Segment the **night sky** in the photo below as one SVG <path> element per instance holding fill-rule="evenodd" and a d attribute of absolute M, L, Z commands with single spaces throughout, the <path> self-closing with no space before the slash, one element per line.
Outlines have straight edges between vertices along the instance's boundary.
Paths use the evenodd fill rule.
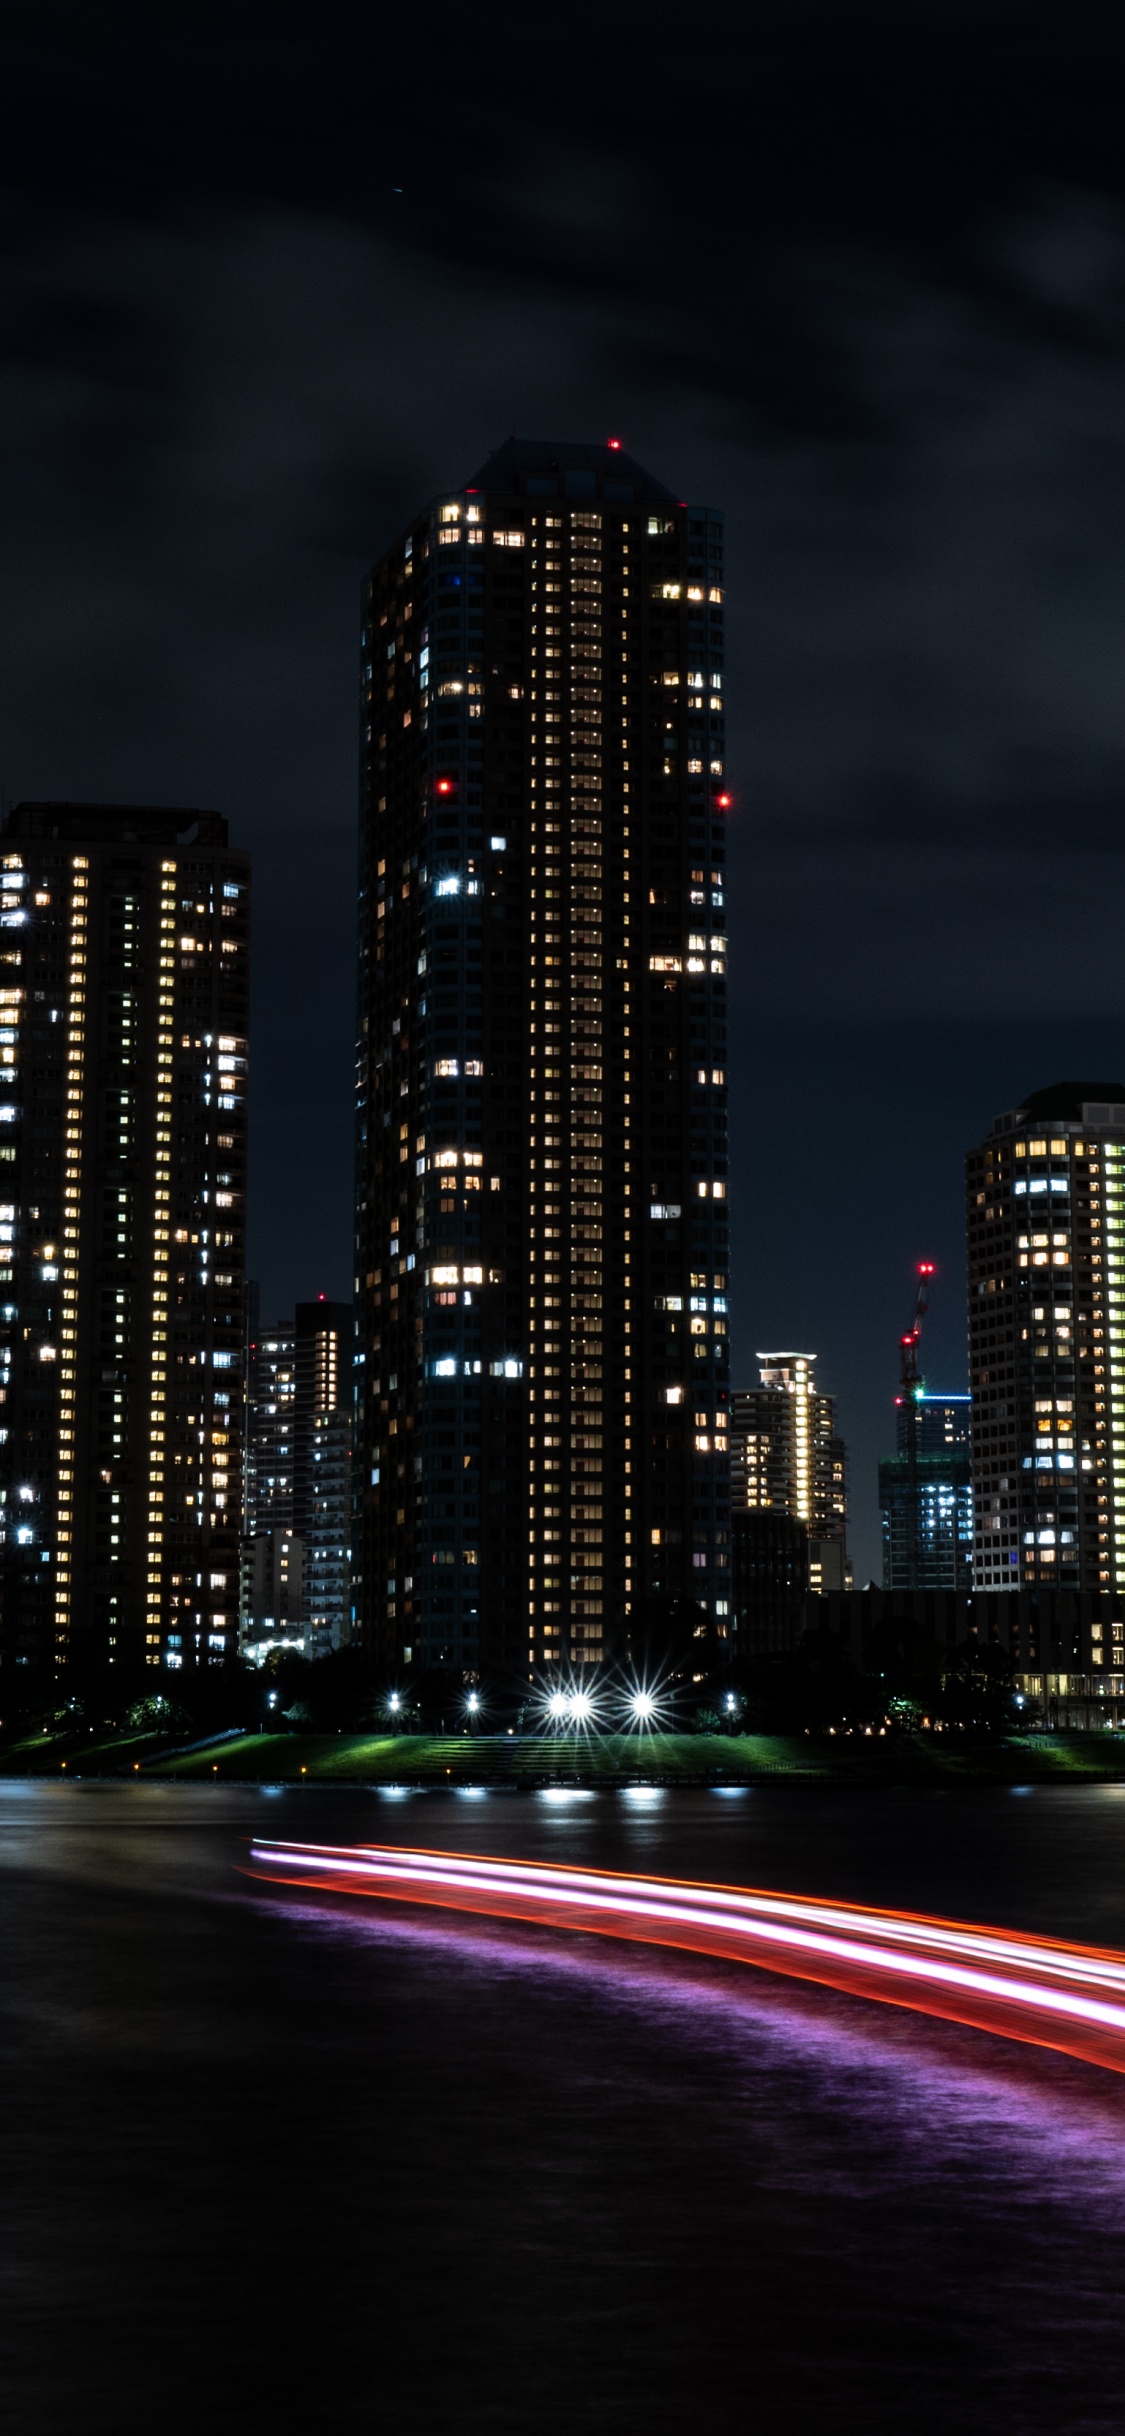
<path fill-rule="evenodd" d="M 1062 1075 L 1125 1076 L 1121 778 L 1125 759 L 1122 30 L 1118 7 L 942 4 L 470 9 L 192 11 L 156 29 L 122 12 L 30 13 L 3 57 L 3 794 L 215 805 L 257 857 L 251 1251 L 268 1310 L 349 1288 L 357 620 L 360 574 L 409 513 L 471 472 L 507 435 L 622 440 L 661 480 L 728 517 L 732 821 L 734 1384 L 752 1382 L 757 1348 L 816 1349 L 850 1444 L 857 1579 L 878 1568 L 874 1461 L 890 1440 L 897 1348 L 919 1255 L 939 1262 L 926 1365 L 932 1385 L 965 1386 L 961 1156 L 1001 1108 Z"/>

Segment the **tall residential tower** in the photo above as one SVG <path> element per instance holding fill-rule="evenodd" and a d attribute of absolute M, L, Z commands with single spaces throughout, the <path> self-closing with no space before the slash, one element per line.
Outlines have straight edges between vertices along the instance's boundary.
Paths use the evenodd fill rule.
<path fill-rule="evenodd" d="M 247 1495 L 245 1503 L 243 1650 L 258 1660 L 278 1637 L 314 1656 L 325 1655 L 349 1641 L 351 1615 L 351 1456 L 354 1378 L 354 1318 L 352 1306 L 319 1298 L 297 1305 L 294 1319 L 263 1328 L 256 1326 L 257 1286 L 250 1286 L 246 1353 L 247 1439 Z"/>
<path fill-rule="evenodd" d="M 998 1116 L 986 1141 L 967 1158 L 967 1195 L 975 1574 L 977 1590 L 1057 1589 L 1118 1594 L 1125 1590 L 1125 1084 L 1074 1081 L 1032 1094 L 1019 1108 Z M 1019 1655 L 1033 1665 L 1041 1653 L 1030 1647 Z"/>
<path fill-rule="evenodd" d="M 387 1663 L 534 1671 L 616 1655 L 675 1611 L 723 1633 L 730 1618 L 726 1383 L 727 1227 L 723 548 L 718 518 L 684 505 L 614 446 L 513 443 L 413 520 L 377 564 L 364 593 L 357 1183 L 358 1410 L 357 1605 L 364 1637 Z"/>
<path fill-rule="evenodd" d="M 844 1589 L 848 1579 L 846 1449 L 837 1431 L 835 1398 L 819 1389 L 814 1379 L 815 1354 L 779 1352 L 759 1354 L 760 1384 L 756 1389 L 735 1391 L 731 1399 L 732 1504 L 736 1519 L 743 1513 L 785 1515 L 799 1522 L 808 1538 L 808 1587 L 815 1593 Z"/>
<path fill-rule="evenodd" d="M 0 844 L 0 1290 L 0 1493 L 3 1516 L 1 1651 L 6 1665 L 80 1664 L 84 1658 L 182 1667 L 232 1656 L 237 1640 L 243 1427 L 241 1379 L 248 1030 L 249 867 L 218 815 L 160 808 L 27 803 L 9 813 Z"/>

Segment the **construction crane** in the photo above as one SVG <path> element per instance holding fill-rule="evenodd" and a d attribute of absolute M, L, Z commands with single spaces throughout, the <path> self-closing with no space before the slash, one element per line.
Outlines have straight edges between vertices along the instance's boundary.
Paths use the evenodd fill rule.
<path fill-rule="evenodd" d="M 912 1327 L 900 1338 L 900 1396 L 907 1463 L 907 1534 L 906 1557 L 907 1587 L 912 1590 L 922 1587 L 921 1526 L 918 1461 L 918 1406 L 922 1391 L 918 1362 L 924 1320 L 928 1310 L 930 1282 L 936 1272 L 936 1263 L 925 1261 L 917 1264 L 917 1285 Z"/>

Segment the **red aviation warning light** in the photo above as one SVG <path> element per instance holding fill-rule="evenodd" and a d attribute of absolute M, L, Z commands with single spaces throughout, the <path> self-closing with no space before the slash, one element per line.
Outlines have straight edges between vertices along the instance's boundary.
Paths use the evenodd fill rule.
<path fill-rule="evenodd" d="M 454 781 L 450 778 L 444 777 L 438 779 L 435 784 L 435 792 L 441 796 L 450 796 L 454 791 Z"/>
<path fill-rule="evenodd" d="M 724 811 L 732 808 L 734 798 L 730 792 L 724 791 L 717 794 L 714 799 L 716 808 Z"/>
<path fill-rule="evenodd" d="M 613 451 L 620 451 L 622 447 L 622 441 L 618 438 L 609 438 L 607 442 L 608 448 Z"/>

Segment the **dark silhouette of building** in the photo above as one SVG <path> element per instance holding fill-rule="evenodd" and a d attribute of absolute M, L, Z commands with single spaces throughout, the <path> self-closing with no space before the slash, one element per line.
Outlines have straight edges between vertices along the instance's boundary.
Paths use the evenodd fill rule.
<path fill-rule="evenodd" d="M 387 1663 L 520 1670 L 595 1663 L 626 1646 L 635 1620 L 691 1602 L 723 1632 L 730 1618 L 727 1416 L 726 1002 L 723 550 L 718 518 L 684 505 L 615 447 L 510 442 L 468 483 L 429 506 L 381 557 L 364 592 L 357 1187 L 358 1406 L 357 1603 L 366 1639 Z"/>
<path fill-rule="evenodd" d="M 217 814 L 138 806 L 20 804 L 6 818 L 0 862 L 0 1157 L 3 1410 L 0 1445 L 4 1524 L 2 1644 L 6 1663 L 138 1660 L 172 1669 L 225 1659 L 236 1649 L 243 1452 L 242 1360 L 250 869 Z"/>
<path fill-rule="evenodd" d="M 1021 1701 L 1053 1725 L 1083 1727 L 1125 1723 L 1125 1599 L 1118 1593 L 1029 1588 L 1016 1591 L 885 1590 L 874 1588 L 808 1598 L 799 1609 L 793 1646 L 807 1633 L 837 1635 L 854 1664 L 865 1673 L 879 1675 L 896 1649 L 921 1652 L 931 1664 L 946 1667 L 969 1645 L 999 1651 L 1010 1661 L 1013 1682 Z"/>
<path fill-rule="evenodd" d="M 1120 1291 L 1125 1240 L 1125 1084 L 1064 1081 L 998 1117 L 988 1138 L 967 1160 L 970 1367 L 976 1586 L 979 1590 L 1050 1589 L 1125 1592 L 1125 1304 Z"/>
<path fill-rule="evenodd" d="M 733 1579 L 738 1651 L 741 1656 L 791 1648 L 809 1586 L 809 1538 L 806 1526 L 797 1517 L 775 1509 L 732 1507 Z"/>

